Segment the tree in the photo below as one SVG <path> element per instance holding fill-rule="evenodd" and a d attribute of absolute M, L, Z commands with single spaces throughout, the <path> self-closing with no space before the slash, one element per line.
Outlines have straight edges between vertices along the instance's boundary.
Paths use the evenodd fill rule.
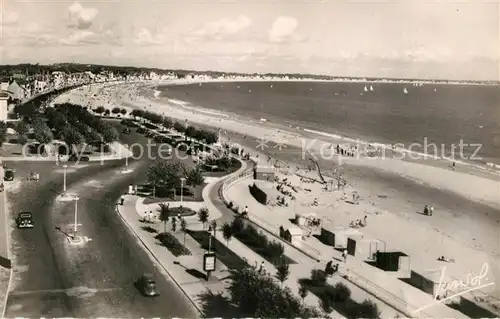
<path fill-rule="evenodd" d="M 95 109 L 94 110 L 95 113 L 100 114 L 104 113 L 106 110 L 103 106 L 100 106 Z"/>
<path fill-rule="evenodd" d="M 189 186 L 194 187 L 198 186 L 203 185 L 204 181 L 204 178 L 202 174 L 201 170 L 198 165 L 197 167 L 185 171 L 184 175 L 186 178 L 186 184 Z"/>
<path fill-rule="evenodd" d="M 217 134 L 213 132 L 207 132 L 205 135 L 204 139 L 206 144 L 210 144 L 208 145 L 214 144 L 218 142 L 218 134 Z"/>
<path fill-rule="evenodd" d="M 280 263 L 276 266 L 277 269 L 276 277 L 280 282 L 283 287 L 284 282 L 288 279 L 289 275 L 290 275 L 289 264 L 282 259 Z"/>
<path fill-rule="evenodd" d="M 228 290 L 231 296 L 231 300 L 237 309 L 241 317 L 280 318 L 299 318 L 324 317 L 320 312 L 310 307 L 305 307 L 299 298 L 296 298 L 290 290 L 281 288 L 272 277 L 266 274 L 262 275 L 253 267 L 247 264 L 243 267 L 229 269 L 230 275 L 230 282 Z"/>
<path fill-rule="evenodd" d="M 32 125 L 33 125 L 33 129 L 34 137 L 42 146 L 42 148 L 53 140 L 53 133 L 44 121 L 40 119 L 41 120 L 35 120 L 34 118 Z"/>
<path fill-rule="evenodd" d="M 180 172 L 184 172 L 184 166 L 181 162 L 177 161 L 171 162 L 163 160 L 158 160 L 150 165 L 148 171 L 147 175 L 149 183 L 153 185 L 158 188 L 162 188 L 167 190 L 171 190 L 175 188 L 180 182 Z"/>
<path fill-rule="evenodd" d="M 378 308 L 377 303 L 376 305 L 373 301 L 366 299 L 363 302 L 356 307 L 356 315 L 355 313 L 356 318 L 374 318 L 372 319 L 380 318 L 381 313 Z"/>
<path fill-rule="evenodd" d="M 179 122 L 175 122 L 173 125 L 173 128 L 177 131 L 181 133 L 182 133 L 186 130 L 185 125 Z"/>
<path fill-rule="evenodd" d="M 168 204 L 162 203 L 159 204 L 158 212 L 160 213 L 159 218 L 164 224 L 164 232 L 166 232 L 167 223 L 170 217 L 171 212 Z"/>
<path fill-rule="evenodd" d="M 29 131 L 29 127 L 26 123 L 22 122 L 18 122 L 16 126 L 15 125 L 15 130 L 19 136 L 26 135 Z"/>
<path fill-rule="evenodd" d="M 114 107 L 111 112 L 114 114 L 119 114 L 121 110 L 119 107 Z"/>
<path fill-rule="evenodd" d="M 187 223 L 185 219 L 186 218 L 181 218 L 181 224 L 180 222 L 181 229 L 183 233 L 184 237 L 184 247 L 185 245 L 187 229 Z"/>
<path fill-rule="evenodd" d="M 174 216 L 174 219 L 173 217 L 171 221 L 172 227 L 172 232 L 176 232 L 177 228 L 177 220 Z"/>
<path fill-rule="evenodd" d="M 309 291 L 308 290 L 306 286 L 302 284 L 300 284 L 298 293 L 302 300 L 302 304 L 304 304 L 305 299 L 307 296 Z"/>
<path fill-rule="evenodd" d="M 205 225 L 208 221 L 209 217 L 209 212 L 207 208 L 205 207 L 203 207 L 199 209 L 198 214 L 198 218 L 201 223 L 202 221 L 203 229 L 204 230 Z"/>
<path fill-rule="evenodd" d="M 226 240 L 228 246 L 229 243 L 229 240 L 232 238 L 233 234 L 233 227 L 227 222 L 223 224 L 222 229 L 223 238 Z"/>
<path fill-rule="evenodd" d="M 126 115 L 127 114 L 127 110 L 125 108 L 121 108 L 123 109 L 120 109 L 120 113 L 123 115 Z"/>
<path fill-rule="evenodd" d="M 26 135 L 18 135 L 17 142 L 21 145 L 26 145 L 26 144 L 28 141 L 28 139 Z"/>
<path fill-rule="evenodd" d="M 81 133 L 76 130 L 73 126 L 68 125 L 63 131 L 63 139 L 70 149 L 73 150 L 73 147 L 84 142 L 84 139 Z"/>
<path fill-rule="evenodd" d="M 117 140 L 118 138 L 118 134 L 117 130 L 113 127 L 107 124 L 107 125 L 104 126 L 102 131 L 101 132 L 104 143 L 108 144 L 113 142 Z"/>

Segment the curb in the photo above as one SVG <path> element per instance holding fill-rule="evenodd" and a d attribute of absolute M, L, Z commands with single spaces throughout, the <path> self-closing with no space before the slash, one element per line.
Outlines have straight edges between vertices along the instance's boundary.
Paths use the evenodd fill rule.
<path fill-rule="evenodd" d="M 169 277 L 182 292 L 191 303 L 199 314 L 203 316 L 203 311 L 199 307 L 196 302 L 192 299 L 182 287 L 178 281 L 170 273 L 163 265 L 155 255 L 147 246 L 137 233 L 130 225 L 124 217 L 120 212 L 118 208 L 118 204 L 117 206 L 116 204 L 115 209 L 120 217 L 122 219 L 129 229 L 134 235 L 141 243 L 145 249 L 154 259 L 159 266 L 167 273 Z"/>

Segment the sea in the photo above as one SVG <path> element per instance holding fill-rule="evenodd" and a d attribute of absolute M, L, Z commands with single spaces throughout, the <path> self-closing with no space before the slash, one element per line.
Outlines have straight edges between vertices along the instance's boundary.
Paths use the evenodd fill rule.
<path fill-rule="evenodd" d="M 499 169 L 500 165 L 500 86 L 492 85 L 460 85 L 438 84 L 334 82 L 260 82 L 216 82 L 161 86 L 155 89 L 159 92 L 159 97 L 185 102 L 192 106 L 220 111 L 234 116 L 273 122 L 328 136 L 341 136 L 362 141 L 406 148 L 418 153 L 426 153 L 432 156 L 455 158 L 459 161 L 471 161 Z"/>

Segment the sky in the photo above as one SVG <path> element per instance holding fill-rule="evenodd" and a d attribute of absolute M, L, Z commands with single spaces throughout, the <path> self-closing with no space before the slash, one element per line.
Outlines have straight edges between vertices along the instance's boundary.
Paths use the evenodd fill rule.
<path fill-rule="evenodd" d="M 95 1 L 33 0 L 27 1 L 1 0 L 0 27 L 0 64 L 35 63 L 45 64 L 66 62 L 140 66 L 170 69 L 212 70 L 242 72 L 308 73 L 341 76 L 449 79 L 474 80 L 500 80 L 499 52 L 500 48 L 500 3 L 477 1 L 374 1 L 370 2 L 323 0 L 235 0 L 231 1 L 203 0 L 129 0 Z"/>

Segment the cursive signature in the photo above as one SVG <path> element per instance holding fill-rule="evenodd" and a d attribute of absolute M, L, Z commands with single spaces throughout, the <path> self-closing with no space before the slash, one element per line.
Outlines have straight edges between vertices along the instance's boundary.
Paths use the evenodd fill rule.
<path fill-rule="evenodd" d="M 473 275 L 472 273 L 468 273 L 465 280 L 457 280 L 445 281 L 446 266 L 442 268 L 440 280 L 439 280 L 436 291 L 434 295 L 434 302 L 413 311 L 415 314 L 424 310 L 437 304 L 444 303 L 446 300 L 463 295 L 467 293 L 487 287 L 496 284 L 493 282 L 487 282 L 487 276 L 489 268 L 488 264 L 484 263 L 478 275 Z M 447 294 L 451 291 L 451 295 Z"/>
<path fill-rule="evenodd" d="M 434 295 L 434 299 L 437 300 L 444 296 L 448 296 L 448 292 L 454 293 L 458 293 L 457 289 L 458 290 L 469 290 L 475 288 L 479 289 L 483 286 L 485 281 L 487 281 L 486 277 L 488 273 L 489 267 L 486 262 L 481 268 L 479 275 L 474 275 L 469 272 L 464 280 L 455 280 L 445 281 L 445 275 L 446 269 L 445 265 L 442 269 L 440 279 L 438 283 L 436 291 Z"/>

